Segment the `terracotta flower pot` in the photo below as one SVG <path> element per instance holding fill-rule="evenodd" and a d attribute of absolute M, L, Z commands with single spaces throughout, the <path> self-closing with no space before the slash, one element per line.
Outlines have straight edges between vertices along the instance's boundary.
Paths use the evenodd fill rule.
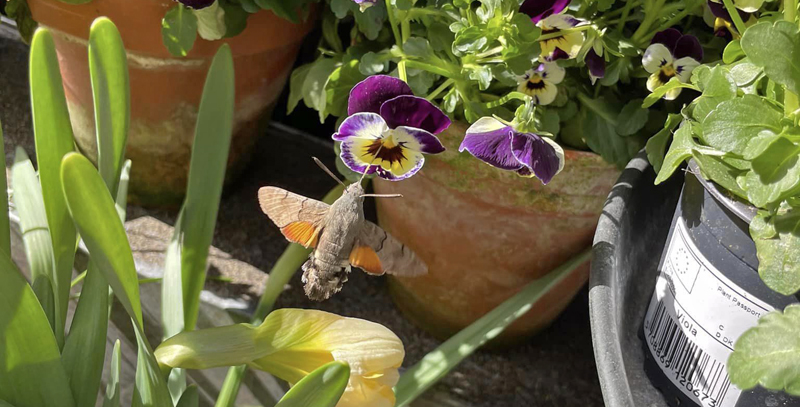
<path fill-rule="evenodd" d="M 300 25 L 295 25 L 266 11 L 250 15 L 246 30 L 236 37 L 210 42 L 198 37 L 191 52 L 184 58 L 172 57 L 162 43 L 161 21 L 165 13 L 178 3 L 171 0 L 95 0 L 83 5 L 72 5 L 56 0 L 28 0 L 34 19 L 51 29 L 54 35 L 75 135 L 79 148 L 94 157 L 96 152 L 92 94 L 88 65 L 87 42 L 91 21 L 100 16 L 109 17 L 118 27 L 127 50 L 131 91 L 131 118 L 127 156 L 133 162 L 130 187 L 132 200 L 145 205 L 179 205 L 185 189 L 196 117 L 206 75 L 212 57 L 223 42 L 230 44 L 234 57 L 236 80 L 236 106 L 228 174 L 229 178 L 241 170 L 248 159 L 259 130 L 260 119 L 268 117 L 286 82 L 302 40 L 315 23 L 313 17 Z"/>
<path fill-rule="evenodd" d="M 414 250 L 429 265 L 429 273 L 424 277 L 390 279 L 390 290 L 399 307 L 415 322 L 437 336 L 446 337 L 465 327 L 516 293 L 529 282 L 539 278 L 591 245 L 594 230 L 605 200 L 621 171 L 593 153 L 567 150 L 565 169 L 545 187 L 536 179 L 521 178 L 512 172 L 495 169 L 458 150 L 466 128 L 464 123 L 453 123 L 449 129 L 438 135 L 448 150 L 437 156 L 427 156 L 427 162 L 421 173 L 401 182 L 378 181 L 374 183 L 377 193 L 401 193 L 404 199 L 379 199 L 377 204 L 379 223 Z M 534 333 L 545 327 L 557 317 L 587 280 L 589 268 L 588 262 L 548 293 L 524 316 L 510 326 L 504 334 L 505 341 Z"/>

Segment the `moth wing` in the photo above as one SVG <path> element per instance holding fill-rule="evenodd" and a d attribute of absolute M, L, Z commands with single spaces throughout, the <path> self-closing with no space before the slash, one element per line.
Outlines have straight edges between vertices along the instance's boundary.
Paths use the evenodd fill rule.
<path fill-rule="evenodd" d="M 289 241 L 300 244 L 306 247 L 316 247 L 321 229 L 324 225 L 324 220 L 330 206 L 322 202 L 293 193 L 277 187 L 261 187 L 258 192 L 258 198 L 261 209 L 280 229 L 282 233 Z"/>
<path fill-rule="evenodd" d="M 365 220 L 362 230 L 350 255 L 350 261 L 352 265 L 360 268 L 370 274 L 380 275 L 386 273 L 401 276 L 419 276 L 427 273 L 427 265 L 416 256 L 414 252 L 374 223 Z"/>

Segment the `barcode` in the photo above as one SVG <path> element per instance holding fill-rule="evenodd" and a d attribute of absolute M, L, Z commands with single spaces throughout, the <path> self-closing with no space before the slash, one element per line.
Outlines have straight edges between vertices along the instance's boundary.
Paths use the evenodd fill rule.
<path fill-rule="evenodd" d="M 703 406 L 718 407 L 725 398 L 731 385 L 724 362 L 720 362 L 701 349 L 687 337 L 665 307 L 663 301 L 659 301 L 652 318 L 647 326 L 649 344 L 654 356 L 659 360 L 662 367 L 669 370 L 674 376 L 675 382 L 681 386 L 696 398 Z"/>

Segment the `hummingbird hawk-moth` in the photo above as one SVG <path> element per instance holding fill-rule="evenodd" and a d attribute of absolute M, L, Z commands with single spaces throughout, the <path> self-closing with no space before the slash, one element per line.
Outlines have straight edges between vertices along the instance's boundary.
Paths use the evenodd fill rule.
<path fill-rule="evenodd" d="M 381 275 L 385 273 L 402 276 L 417 276 L 427 273 L 427 266 L 407 247 L 377 225 L 365 219 L 363 205 L 364 197 L 401 197 L 397 195 L 382 195 L 366 194 L 359 181 L 346 186 L 343 195 L 331 205 L 275 187 L 262 187 L 258 192 L 258 199 L 262 210 L 280 229 L 287 240 L 314 249 L 302 267 L 305 293 L 312 300 L 323 301 L 340 291 L 347 279 L 352 265 L 372 275 Z M 339 183 L 345 185 L 316 158 L 317 164 Z"/>

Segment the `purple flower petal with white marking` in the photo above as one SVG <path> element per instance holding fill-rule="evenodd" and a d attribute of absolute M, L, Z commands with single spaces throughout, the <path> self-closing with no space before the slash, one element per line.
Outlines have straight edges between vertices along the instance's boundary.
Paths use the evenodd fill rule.
<path fill-rule="evenodd" d="M 333 139 L 342 142 L 340 156 L 345 165 L 352 170 L 361 173 L 376 173 L 379 177 L 390 180 L 402 180 L 414 175 L 424 164 L 424 154 L 438 154 L 446 149 L 435 135 L 445 130 L 451 124 L 450 120 L 441 110 L 426 99 L 414 96 L 406 83 L 399 79 L 383 75 L 378 75 L 367 78 L 352 89 L 348 105 L 349 116 L 341 124 Z"/>
<path fill-rule="evenodd" d="M 594 49 L 590 49 L 587 54 L 584 61 L 589 71 L 590 78 L 593 85 L 597 79 L 605 77 L 606 63 L 605 58 L 597 54 Z"/>
<path fill-rule="evenodd" d="M 551 61 L 562 58 L 565 53 L 568 58 L 574 58 L 579 52 L 583 45 L 584 39 L 583 32 L 569 31 L 564 31 L 579 25 L 583 21 L 568 14 L 554 14 L 540 21 L 538 25 L 542 30 L 542 35 L 557 35 L 540 42 L 541 51 L 540 56 Z"/>
<path fill-rule="evenodd" d="M 189 8 L 197 10 L 205 8 L 211 6 L 216 0 L 174 0 L 180 3 Z"/>
<path fill-rule="evenodd" d="M 524 14 L 530 16 L 534 24 L 539 22 L 539 21 L 552 15 L 560 13 L 567 7 L 571 0 L 525 0 L 520 7 L 519 11 Z"/>
<path fill-rule="evenodd" d="M 360 112 L 368 112 L 379 113 L 381 105 L 385 102 L 398 96 L 405 95 L 414 95 L 408 84 L 400 79 L 385 75 L 373 75 L 355 85 L 351 91 L 348 102 L 348 115 Z"/>
<path fill-rule="evenodd" d="M 475 157 L 488 164 L 500 169 L 513 171 L 522 176 L 536 176 L 545 184 L 549 183 L 555 175 L 563 169 L 564 157 L 562 148 L 551 140 L 532 133 L 522 133 L 492 117 L 483 117 L 474 123 L 467 131 L 459 151 L 467 151 Z"/>

